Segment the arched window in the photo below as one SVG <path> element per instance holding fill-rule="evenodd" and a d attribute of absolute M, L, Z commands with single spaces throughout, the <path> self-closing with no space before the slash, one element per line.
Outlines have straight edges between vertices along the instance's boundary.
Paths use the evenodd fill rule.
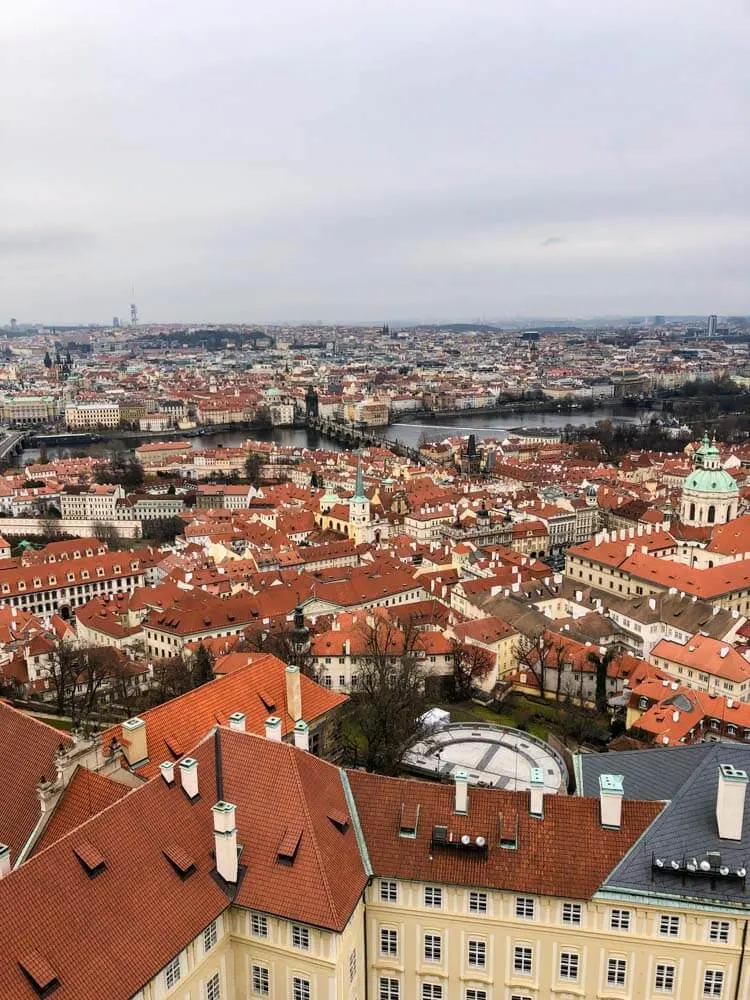
<path fill-rule="evenodd" d="M 708 512 L 707 519 L 708 523 L 715 523 L 715 507 L 713 504 L 708 507 Z"/>
<path fill-rule="evenodd" d="M 689 518 L 691 521 L 696 519 L 695 518 L 695 505 L 696 504 L 692 503 L 690 505 L 690 509 Z"/>

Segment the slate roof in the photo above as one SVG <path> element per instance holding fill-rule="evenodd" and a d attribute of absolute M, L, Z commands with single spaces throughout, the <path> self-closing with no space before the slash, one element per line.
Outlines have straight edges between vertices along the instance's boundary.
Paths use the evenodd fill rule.
<path fill-rule="evenodd" d="M 643 892 L 727 904 L 750 908 L 750 897 L 739 880 L 718 876 L 715 880 L 672 872 L 669 867 L 671 860 L 679 862 L 695 857 L 699 861 L 710 851 L 719 851 L 721 862 L 733 871 L 746 866 L 750 858 L 750 808 L 746 804 L 741 841 L 719 839 L 715 812 L 719 764 L 729 764 L 746 769 L 750 764 L 750 748 L 728 743 L 708 744 L 701 760 L 699 752 L 689 756 L 693 764 L 692 772 L 680 787 L 676 788 L 669 804 L 606 880 L 604 889 Z M 660 871 L 652 871 L 652 860 L 654 856 L 664 859 L 665 867 Z M 681 752 L 674 749 L 663 751 L 661 759 L 668 760 L 667 755 Z M 645 755 L 656 751 L 641 751 Z"/>
<path fill-rule="evenodd" d="M 624 778 L 624 794 L 627 799 L 652 800 L 672 800 L 696 768 L 703 766 L 706 759 L 718 763 L 716 754 L 720 745 L 716 743 L 697 743 L 688 746 L 660 747 L 606 754 L 577 754 L 574 758 L 574 769 L 578 796 L 597 796 L 599 792 L 598 778 L 602 774 L 621 774 Z M 733 764 L 744 769 L 750 769 L 750 745 L 731 744 L 729 749 Z"/>
<path fill-rule="evenodd" d="M 72 738 L 66 733 L 56 729 L 0 700 L 0 833 L 0 842 L 9 845 L 11 852 L 11 864 L 15 865 L 19 855 L 40 818 L 40 801 L 35 791 L 41 776 L 51 780 L 56 777 L 55 754 L 59 747 L 72 745 Z"/>

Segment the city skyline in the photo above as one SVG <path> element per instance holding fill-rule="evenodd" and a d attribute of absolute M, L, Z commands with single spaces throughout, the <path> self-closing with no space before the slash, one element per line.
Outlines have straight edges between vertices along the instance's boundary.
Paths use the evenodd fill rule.
<path fill-rule="evenodd" d="M 350 5 L 328 0 L 312 7 L 289 0 L 259 14 L 232 0 L 209 6 L 200 0 L 182 5 L 180 22 L 142 2 L 107 8 L 80 0 L 64 14 L 48 0 L 3 12 L 8 55 L 0 72 L 6 99 L 6 182 L 0 203 L 5 218 L 0 285 L 2 315 L 25 321 L 76 323 L 128 315 L 132 283 L 144 321 L 280 321 L 289 316 L 352 323 L 371 317 L 581 316 L 680 313 L 732 315 L 748 313 L 745 278 L 750 261 L 746 176 L 750 147 L 745 118 L 747 15 L 738 1 L 723 4 L 720 18 L 707 0 L 685 6 L 669 0 L 658 9 L 641 0 L 619 10 L 546 0 L 516 10 L 481 2 L 467 15 L 459 3 Z"/>

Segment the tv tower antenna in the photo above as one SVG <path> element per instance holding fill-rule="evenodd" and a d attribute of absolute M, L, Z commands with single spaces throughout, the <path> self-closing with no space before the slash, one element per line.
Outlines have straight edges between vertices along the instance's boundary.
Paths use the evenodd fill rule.
<path fill-rule="evenodd" d="M 131 288 L 131 296 L 130 315 L 131 325 L 135 326 L 138 321 L 138 313 L 135 301 L 134 285 Z"/>

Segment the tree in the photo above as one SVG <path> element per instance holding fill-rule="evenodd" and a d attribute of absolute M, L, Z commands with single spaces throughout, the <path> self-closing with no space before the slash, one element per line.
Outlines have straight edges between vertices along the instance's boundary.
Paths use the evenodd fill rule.
<path fill-rule="evenodd" d="M 615 649 L 610 645 L 602 655 L 593 651 L 588 654 L 587 660 L 595 665 L 596 673 L 596 678 L 595 697 L 596 707 L 599 712 L 606 712 L 607 708 L 607 678 L 608 668 L 611 662 L 615 659 L 617 654 Z"/>
<path fill-rule="evenodd" d="M 356 686 L 351 695 L 348 716 L 343 725 L 342 743 L 346 754 L 354 765 L 363 765 L 367 771 L 392 775 L 397 774 L 404 753 L 421 733 L 420 719 L 427 707 L 424 691 L 424 681 L 415 650 L 415 644 L 419 633 L 409 625 L 404 629 L 385 619 L 377 619 L 375 623 L 364 627 L 367 655 L 360 661 Z"/>
<path fill-rule="evenodd" d="M 543 697 L 551 688 L 549 683 L 549 671 L 555 671 L 555 699 L 560 701 L 562 679 L 565 663 L 565 645 L 562 639 L 542 632 L 537 638 L 521 634 L 516 649 L 516 661 L 519 669 L 531 673 L 535 679 Z"/>
<path fill-rule="evenodd" d="M 317 681 L 317 671 L 315 665 L 315 661 L 310 652 L 309 642 L 301 641 L 295 634 L 294 630 L 289 628 L 273 632 L 262 630 L 253 632 L 239 642 L 235 648 L 239 651 L 254 651 L 268 653 L 288 664 L 293 664 L 299 667 L 301 673 Z"/>
<path fill-rule="evenodd" d="M 49 351 L 46 351 L 44 358 L 44 366 L 49 370 L 52 366 L 52 359 L 50 355 Z"/>
<path fill-rule="evenodd" d="M 257 453 L 251 453 L 247 458 L 245 462 L 245 475 L 250 484 L 257 489 L 260 487 L 262 479 L 263 458 Z"/>
<path fill-rule="evenodd" d="M 74 727 L 85 726 L 97 708 L 101 689 L 112 677 L 117 663 L 122 654 L 112 647 L 100 647 L 81 645 L 66 639 L 57 639 L 49 658 L 46 676 L 54 693 L 57 713 L 70 718 Z"/>
<path fill-rule="evenodd" d="M 153 684 L 151 695 L 151 699 L 154 704 L 159 704 L 186 693 L 193 688 L 191 673 L 186 661 L 180 654 L 169 658 L 159 659 L 154 663 Z"/>
<path fill-rule="evenodd" d="M 452 645 L 453 668 L 453 700 L 458 701 L 464 701 L 471 698 L 478 682 L 482 680 L 491 670 L 494 664 L 494 657 L 488 650 L 480 646 L 472 644 L 465 644 L 455 639 Z"/>
<path fill-rule="evenodd" d="M 213 672 L 214 658 L 207 648 L 201 643 L 193 657 L 192 664 L 192 682 L 194 687 L 200 686 L 212 680 L 213 680 Z"/>

